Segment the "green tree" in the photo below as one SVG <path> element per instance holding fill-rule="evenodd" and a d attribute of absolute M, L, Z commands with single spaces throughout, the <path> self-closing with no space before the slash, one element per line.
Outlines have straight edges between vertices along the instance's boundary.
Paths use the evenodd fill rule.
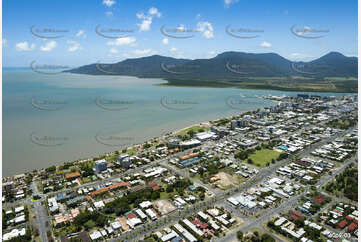
<path fill-rule="evenodd" d="M 238 231 L 237 234 L 237 236 L 238 240 L 242 241 L 243 239 L 243 232 L 242 231 Z"/>

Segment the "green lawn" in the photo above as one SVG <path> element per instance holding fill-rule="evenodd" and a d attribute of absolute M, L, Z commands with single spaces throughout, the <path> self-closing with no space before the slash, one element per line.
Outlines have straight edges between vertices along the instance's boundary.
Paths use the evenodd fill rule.
<path fill-rule="evenodd" d="M 192 130 L 196 133 L 197 133 L 202 130 L 206 131 L 210 129 L 209 128 L 205 128 L 198 125 L 196 125 L 189 128 L 185 129 L 184 129 L 180 131 L 173 135 L 176 136 L 180 135 L 182 136 L 186 135 L 188 131 Z"/>
<path fill-rule="evenodd" d="M 253 162 L 254 165 L 261 167 L 266 167 L 266 164 L 269 162 L 271 164 L 272 159 L 277 160 L 277 159 L 281 153 L 277 151 L 268 149 L 263 149 L 259 150 L 256 150 L 254 154 L 249 155 L 249 157 Z"/>
<path fill-rule="evenodd" d="M 174 191 L 170 193 L 168 193 L 164 191 L 165 192 L 161 192 L 160 194 L 160 198 L 157 200 L 167 199 L 171 199 L 171 197 L 178 194 L 176 191 Z"/>
<path fill-rule="evenodd" d="M 91 182 L 91 179 L 89 177 L 85 177 L 83 178 L 82 179 L 83 183 L 87 183 Z"/>
<path fill-rule="evenodd" d="M 192 178 L 199 180 L 201 179 L 200 173 L 199 175 L 198 173 Z"/>
<path fill-rule="evenodd" d="M 127 149 L 126 153 L 129 155 L 135 155 L 137 151 L 135 149 L 131 148 Z"/>
<path fill-rule="evenodd" d="M 171 194 L 170 194 L 166 192 L 161 192 L 160 195 L 160 199 L 169 199 L 169 198 Z"/>

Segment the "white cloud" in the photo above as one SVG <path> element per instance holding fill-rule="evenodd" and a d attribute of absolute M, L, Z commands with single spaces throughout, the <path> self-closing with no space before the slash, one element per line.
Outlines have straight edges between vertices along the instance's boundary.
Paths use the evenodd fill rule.
<path fill-rule="evenodd" d="M 265 41 L 260 44 L 261 47 L 270 48 L 272 46 L 271 43 Z"/>
<path fill-rule="evenodd" d="M 104 13 L 107 15 L 105 16 L 109 17 L 113 16 L 113 12 L 112 11 L 108 11 Z"/>
<path fill-rule="evenodd" d="M 115 48 L 112 48 L 108 51 L 112 54 L 117 54 L 118 52 L 119 51 Z"/>
<path fill-rule="evenodd" d="M 162 42 L 164 45 L 168 45 L 169 41 L 168 38 L 164 38 L 162 41 Z"/>
<path fill-rule="evenodd" d="M 228 7 L 232 4 L 235 3 L 236 3 L 240 0 L 224 0 L 225 6 Z"/>
<path fill-rule="evenodd" d="M 159 12 L 157 8 L 153 7 L 151 7 L 148 12 L 150 15 L 154 15 L 159 18 L 160 16 L 161 18 L 161 13 Z"/>
<path fill-rule="evenodd" d="M 177 50 L 177 48 L 173 47 L 170 49 L 170 52 L 176 52 Z"/>
<path fill-rule="evenodd" d="M 149 31 L 153 20 L 153 16 L 158 17 L 158 19 L 161 15 L 157 8 L 151 7 L 148 11 L 148 15 L 146 15 L 142 12 L 136 14 L 136 16 L 137 18 L 142 20 L 143 21 L 139 24 L 137 24 L 139 27 L 139 31 Z"/>
<path fill-rule="evenodd" d="M 200 19 L 201 18 L 201 14 L 198 13 L 196 16 L 196 19 Z"/>
<path fill-rule="evenodd" d="M 30 51 L 34 49 L 35 48 L 35 44 L 31 44 L 31 45 L 26 41 L 22 42 L 20 42 L 16 44 L 16 50 L 19 51 Z"/>
<path fill-rule="evenodd" d="M 116 1 L 114 0 L 103 0 L 103 2 L 102 3 L 108 7 L 110 7 L 116 3 Z"/>
<path fill-rule="evenodd" d="M 77 34 L 76 33 L 76 37 L 80 38 L 84 38 L 84 39 L 88 36 L 86 35 L 84 30 L 79 30 Z"/>
<path fill-rule="evenodd" d="M 71 45 L 68 49 L 69 52 L 73 52 L 81 49 L 81 46 L 80 45 L 77 41 L 69 40 L 66 42 L 70 45 Z"/>
<path fill-rule="evenodd" d="M 157 52 L 151 49 L 146 49 L 140 50 L 142 49 L 136 49 L 138 50 L 134 50 L 132 53 L 136 55 L 149 55 L 154 54 Z"/>
<path fill-rule="evenodd" d="M 46 42 L 45 46 L 41 46 L 40 49 L 42 51 L 52 51 L 57 45 L 56 41 L 48 41 L 50 42 Z"/>
<path fill-rule="evenodd" d="M 143 19 L 145 16 L 146 15 L 142 12 L 138 13 L 136 13 L 136 17 L 139 19 Z"/>
<path fill-rule="evenodd" d="M 6 47 L 7 45 L 7 39 L 3 38 L 2 41 L 2 47 Z"/>
<path fill-rule="evenodd" d="M 134 37 L 126 37 L 122 38 L 118 38 L 114 41 L 108 41 L 107 44 L 109 46 L 121 46 L 125 45 L 134 46 L 136 45 L 136 38 Z"/>
<path fill-rule="evenodd" d="M 208 39 L 214 38 L 214 32 L 212 24 L 208 22 L 198 22 L 197 25 L 199 31 L 202 32 L 204 37 Z"/>
<path fill-rule="evenodd" d="M 139 27 L 139 31 L 148 31 L 150 30 L 150 26 L 152 23 L 152 18 L 150 17 L 145 17 L 142 22 L 143 23 L 137 24 Z"/>
<path fill-rule="evenodd" d="M 209 51 L 208 54 L 211 56 L 213 56 L 217 54 L 216 51 L 212 50 L 213 51 Z"/>

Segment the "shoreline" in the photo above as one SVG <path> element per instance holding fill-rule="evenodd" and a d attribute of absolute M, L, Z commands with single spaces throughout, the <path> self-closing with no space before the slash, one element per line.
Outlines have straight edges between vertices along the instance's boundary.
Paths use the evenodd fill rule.
<path fill-rule="evenodd" d="M 171 136 L 175 134 L 183 131 L 192 127 L 197 126 L 203 124 L 210 124 L 211 122 L 215 122 L 220 120 L 223 119 L 228 119 L 234 116 L 235 115 L 236 114 L 228 116 L 224 116 L 214 119 L 211 120 L 194 123 L 191 124 L 185 127 L 180 128 L 170 132 L 164 133 L 166 132 L 162 132 L 157 136 L 152 138 L 148 138 L 148 139 L 140 143 L 133 144 L 129 146 L 122 149 L 118 149 L 108 152 L 100 154 L 97 154 L 93 156 L 86 158 L 80 158 L 75 160 L 69 161 L 64 161 L 59 164 L 54 164 L 50 166 L 37 169 L 34 169 L 38 172 L 48 168 L 52 166 L 56 166 L 58 169 L 58 167 L 63 165 L 66 163 L 81 163 L 93 160 L 95 158 L 103 156 L 107 157 L 111 155 L 113 155 L 118 151 L 120 152 L 125 149 L 127 150 L 132 149 L 137 149 L 137 147 L 141 146 L 146 143 L 154 139 L 158 140 L 162 138 L 167 136 Z M 35 170 L 31 170 L 4 177 L 2 178 L 6 180 L 11 179 L 17 176 L 29 173 L 31 173 Z M 243 113 L 249 111 L 242 111 L 237 114 L 236 115 L 239 115 Z M 268 99 L 268 100 L 276 103 L 278 101 Z M 268 107 L 270 106 L 266 106 L 264 107 Z"/>
<path fill-rule="evenodd" d="M 196 82 L 196 84 L 178 83 L 176 82 L 179 81 L 183 81 L 181 80 L 176 80 L 172 81 L 167 79 L 162 79 L 168 82 L 166 83 L 155 84 L 153 85 L 161 86 L 180 87 L 203 88 L 233 88 L 247 90 L 267 90 L 276 91 L 299 92 L 306 92 L 315 93 L 319 92 L 324 93 L 348 93 L 353 94 L 358 93 L 358 90 L 353 90 L 331 89 L 333 90 L 326 89 L 322 89 L 316 90 L 318 89 L 296 88 L 289 88 L 273 86 L 263 86 L 258 88 L 254 86 L 243 86 L 228 84 L 220 82 L 213 82 L 211 83 L 215 85 L 211 85 L 207 83 Z"/>
<path fill-rule="evenodd" d="M 255 110 L 244 111 L 238 110 L 239 113 L 228 116 L 222 116 L 218 118 L 199 122 L 193 123 L 185 127 L 180 128 L 173 131 L 167 132 L 162 132 L 155 136 L 149 138 L 139 143 L 132 144 L 128 146 L 121 149 L 117 149 L 107 152 L 103 153 L 99 153 L 87 158 L 83 158 L 81 157 L 77 159 L 69 161 L 63 161 L 58 164 L 54 164 L 49 166 L 35 169 L 37 173 L 38 172 L 48 168 L 52 166 L 56 166 L 57 168 L 67 163 L 81 163 L 85 162 L 90 161 L 98 157 L 107 157 L 113 155 L 117 152 L 122 153 L 122 150 L 126 149 L 127 150 L 131 149 L 138 150 L 136 149 L 152 140 L 156 140 L 158 141 L 162 138 L 166 136 L 171 136 L 177 133 L 198 125 L 214 122 L 218 121 L 222 119 L 228 119 L 236 115 L 240 115 L 240 114 Z M 11 179 L 17 176 L 25 174 L 31 173 L 35 170 L 29 170 L 19 173 L 8 176 L 2 178 L 6 180 Z M 264 96 L 259 96 L 258 99 L 265 99 L 269 101 L 273 102 L 273 105 L 266 105 L 263 107 L 269 107 L 273 106 L 281 100 L 270 99 L 270 97 Z M 344 94 L 352 95 L 351 93 Z M 290 95 L 286 97 L 291 97 Z"/>

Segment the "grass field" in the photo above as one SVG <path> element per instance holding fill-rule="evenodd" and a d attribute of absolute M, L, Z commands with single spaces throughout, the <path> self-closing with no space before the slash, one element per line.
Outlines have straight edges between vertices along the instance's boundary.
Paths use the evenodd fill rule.
<path fill-rule="evenodd" d="M 135 155 L 136 154 L 136 150 L 132 148 L 128 148 L 130 149 L 127 149 L 126 153 L 129 155 Z"/>
<path fill-rule="evenodd" d="M 263 149 L 259 150 L 256 150 L 255 153 L 251 154 L 249 157 L 253 162 L 253 164 L 259 167 L 266 167 L 266 164 L 269 163 L 271 164 L 272 159 L 277 160 L 277 159 L 281 153 L 277 151 L 268 149 Z"/>
<path fill-rule="evenodd" d="M 198 133 L 199 132 L 209 130 L 209 128 L 205 128 L 198 125 L 194 126 L 193 126 L 186 129 L 184 129 L 174 134 L 174 136 L 178 136 L 178 135 L 182 136 L 186 135 L 188 131 L 192 130 L 195 132 L 193 133 Z"/>
<path fill-rule="evenodd" d="M 176 193 L 172 192 L 174 193 L 161 192 L 160 194 L 160 198 L 159 199 L 161 200 L 166 199 L 170 199 L 170 197 L 171 197 Z"/>
<path fill-rule="evenodd" d="M 91 179 L 87 177 L 83 177 L 85 178 L 82 178 L 83 183 L 87 183 L 91 182 Z"/>

